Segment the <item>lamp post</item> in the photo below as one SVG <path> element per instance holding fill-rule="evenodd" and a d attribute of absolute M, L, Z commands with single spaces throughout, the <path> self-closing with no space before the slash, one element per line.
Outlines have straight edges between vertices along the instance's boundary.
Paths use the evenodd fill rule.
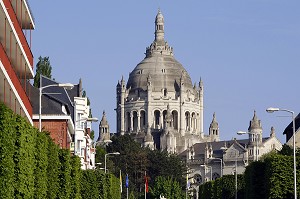
<path fill-rule="evenodd" d="M 236 153 L 235 166 L 235 199 L 237 199 L 237 150 L 235 151 Z"/>
<path fill-rule="evenodd" d="M 255 160 L 258 161 L 258 140 L 259 136 L 258 133 L 254 133 L 255 137 L 256 148 L 255 153 Z M 249 134 L 254 134 L 251 132 L 238 131 L 237 133 L 238 135 Z"/>
<path fill-rule="evenodd" d="M 94 161 L 96 161 L 96 153 L 97 155 L 96 150 L 96 145 L 100 143 L 101 145 L 101 142 L 93 142 L 94 154 Z M 112 143 L 112 141 L 110 140 L 104 140 L 103 142 L 105 146 L 105 150 L 106 152 L 106 148 L 108 144 Z"/>
<path fill-rule="evenodd" d="M 293 133 L 293 156 L 294 172 L 294 198 L 297 199 L 297 187 L 296 170 L 297 172 L 296 167 L 296 151 L 295 138 L 296 140 L 295 135 L 296 137 L 295 132 L 295 120 L 294 111 L 288 110 L 289 109 L 284 109 L 269 107 L 271 108 L 267 108 L 266 110 L 268 113 L 272 113 L 276 111 L 281 111 L 288 112 L 292 114 Z"/>
<path fill-rule="evenodd" d="M 39 96 L 39 129 L 40 133 L 42 129 L 41 114 L 41 110 L 42 106 L 41 103 L 41 99 L 43 92 L 42 94 L 43 89 L 50 87 L 61 87 L 69 90 L 73 88 L 74 86 L 73 84 L 67 83 L 62 83 L 64 84 L 60 83 L 54 84 L 43 86 L 42 85 L 42 75 L 40 75 L 40 79 Z"/>
<path fill-rule="evenodd" d="M 237 165 L 238 151 L 237 149 L 233 149 L 235 150 L 235 199 L 237 199 L 237 183 L 238 185 L 237 176 Z"/>
<path fill-rule="evenodd" d="M 106 159 L 108 155 L 120 155 L 120 153 L 118 152 L 112 152 L 114 153 L 109 153 L 105 154 L 105 168 L 104 169 L 106 174 Z"/>

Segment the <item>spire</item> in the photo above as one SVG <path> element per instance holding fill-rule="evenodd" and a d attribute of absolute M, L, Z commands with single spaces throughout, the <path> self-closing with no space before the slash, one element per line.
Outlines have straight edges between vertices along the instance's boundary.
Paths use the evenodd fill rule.
<path fill-rule="evenodd" d="M 213 116 L 213 118 L 211 124 L 210 123 L 210 128 L 218 129 L 218 123 L 216 119 L 216 115 L 214 111 Z"/>
<path fill-rule="evenodd" d="M 256 115 L 256 111 L 254 109 L 254 114 L 252 120 L 251 119 L 250 124 L 248 130 L 250 132 L 255 129 L 259 129 L 262 130 L 261 122 L 260 121 L 257 117 Z"/>
<path fill-rule="evenodd" d="M 106 115 L 105 111 L 103 111 L 103 115 L 101 121 L 100 122 L 100 126 L 107 126 L 108 124 L 106 117 Z"/>
<path fill-rule="evenodd" d="M 122 74 L 121 80 L 121 84 L 124 85 L 125 83 L 125 81 Z"/>
<path fill-rule="evenodd" d="M 155 41 L 164 41 L 164 18 L 160 10 L 161 9 L 159 9 L 155 19 Z"/>
<path fill-rule="evenodd" d="M 211 138 L 211 141 L 218 141 L 219 139 L 219 128 L 218 123 L 216 119 L 216 115 L 214 111 L 213 116 L 213 118 L 209 128 L 209 134 Z"/>
<path fill-rule="evenodd" d="M 82 91 L 83 93 L 82 84 L 82 80 L 80 77 L 79 82 L 79 84 L 78 87 L 79 85 L 78 92 L 79 97 L 82 97 Z"/>
<path fill-rule="evenodd" d="M 157 56 L 164 55 L 173 56 L 173 48 L 170 46 L 168 44 L 164 39 L 164 18 L 160 10 L 159 9 L 155 19 L 155 38 L 151 45 L 150 46 L 146 48 L 146 57 L 153 56 Z"/>
<path fill-rule="evenodd" d="M 271 128 L 270 137 L 275 137 L 275 128 L 272 126 Z"/>
<path fill-rule="evenodd" d="M 97 140 L 97 142 L 104 142 L 106 140 L 110 140 L 110 133 L 108 121 L 107 122 L 105 111 L 103 111 L 103 115 L 99 125 L 99 136 Z"/>

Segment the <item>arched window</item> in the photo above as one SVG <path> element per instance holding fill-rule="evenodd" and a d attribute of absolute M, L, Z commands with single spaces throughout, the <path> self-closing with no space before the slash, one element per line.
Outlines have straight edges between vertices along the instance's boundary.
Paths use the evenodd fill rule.
<path fill-rule="evenodd" d="M 154 122 L 155 126 L 154 128 L 159 128 L 160 124 L 160 111 L 159 110 L 155 110 L 154 113 L 154 117 L 155 121 L 154 119 L 155 124 Z"/>
<path fill-rule="evenodd" d="M 174 129 L 178 129 L 178 113 L 175 109 L 173 112 L 172 110 L 173 121 L 173 125 Z"/>
<path fill-rule="evenodd" d="M 185 115 L 186 129 L 186 130 L 190 130 L 190 113 L 188 112 L 186 112 Z"/>
<path fill-rule="evenodd" d="M 140 118 L 141 116 L 140 121 L 140 126 L 141 128 L 145 128 L 146 126 L 146 121 L 145 112 L 143 109 L 140 113 Z"/>
<path fill-rule="evenodd" d="M 196 115 L 193 111 L 192 116 L 192 122 L 191 127 L 193 131 L 196 131 Z"/>
<path fill-rule="evenodd" d="M 163 113 L 163 124 L 165 128 L 166 117 L 167 113 L 167 110 L 164 110 Z"/>
<path fill-rule="evenodd" d="M 131 126 L 131 121 L 130 112 L 127 112 L 126 115 L 127 120 L 126 123 L 126 128 L 129 133 L 131 129 L 130 130 Z"/>
<path fill-rule="evenodd" d="M 136 132 L 137 131 L 138 123 L 137 113 L 135 110 L 133 113 L 133 126 L 132 124 L 133 128 L 133 131 Z"/>

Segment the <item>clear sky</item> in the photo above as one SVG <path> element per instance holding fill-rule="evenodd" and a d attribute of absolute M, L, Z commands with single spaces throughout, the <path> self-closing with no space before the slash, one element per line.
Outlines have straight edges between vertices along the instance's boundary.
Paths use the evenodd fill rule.
<path fill-rule="evenodd" d="M 116 105 L 116 84 L 123 74 L 127 82 L 129 73 L 144 58 L 145 48 L 151 44 L 154 39 L 154 22 L 158 9 L 162 11 L 165 21 L 165 39 L 174 49 L 175 58 L 184 66 L 189 73 L 193 83 L 202 78 L 204 85 L 204 127 L 206 134 L 214 112 L 219 123 L 221 140 L 229 140 L 235 137 L 242 138 L 247 137 L 235 135 L 238 130 L 247 131 L 255 109 L 262 124 L 264 137 L 269 136 L 271 125 L 275 128 L 277 136 L 283 144 L 286 138 L 281 134 L 291 120 L 290 115 L 284 112 L 270 114 L 265 112 L 266 108 L 272 106 L 293 110 L 297 115 L 300 111 L 299 104 L 300 93 L 298 89 L 300 70 L 300 0 L 248 0 L 242 1 L 238 0 L 214 1 L 205 0 L 173 1 L 112 0 L 106 1 L 96 0 L 84 1 L 50 0 L 28 0 L 34 16 L 36 28 L 32 33 L 32 48 L 35 59 L 35 65 L 39 56 L 49 56 L 52 67 L 52 75 L 57 81 L 62 83 L 69 82 L 77 84 L 82 77 L 83 87 L 91 101 L 92 115 L 101 119 L 103 110 L 105 110 L 110 126 L 111 132 L 115 132 L 116 126 L 116 115 L 114 109 Z M 98 138 L 98 123 L 93 126 Z"/>

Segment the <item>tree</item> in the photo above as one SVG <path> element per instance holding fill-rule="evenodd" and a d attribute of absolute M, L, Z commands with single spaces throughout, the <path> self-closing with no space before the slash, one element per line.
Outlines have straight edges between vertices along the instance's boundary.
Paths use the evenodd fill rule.
<path fill-rule="evenodd" d="M 293 156 L 293 150 L 289 145 L 285 144 L 282 146 L 281 152 L 280 150 L 279 153 L 280 154 L 282 155 Z"/>
<path fill-rule="evenodd" d="M 155 180 L 154 186 L 152 190 L 150 187 L 150 192 L 151 198 L 159 198 L 160 196 L 160 195 L 165 197 L 168 198 L 176 199 L 180 199 L 184 198 L 184 194 L 180 185 L 177 181 L 170 177 L 166 177 L 158 176 Z"/>
<path fill-rule="evenodd" d="M 42 75 L 46 77 L 50 78 L 52 77 L 51 72 L 52 72 L 52 68 L 50 62 L 49 57 L 41 57 L 41 56 L 37 59 L 39 59 L 38 63 L 36 65 L 36 73 L 34 78 L 34 82 L 33 86 L 38 87 L 39 87 L 40 81 L 40 75 Z"/>
<path fill-rule="evenodd" d="M 118 171 L 114 173 L 117 177 L 120 169 L 121 169 L 123 174 L 128 174 L 130 181 L 129 185 L 129 189 L 135 193 L 135 197 L 140 198 L 138 197 L 143 196 L 145 170 L 149 179 L 149 187 L 153 187 L 155 179 L 159 176 L 166 178 L 169 177 L 174 181 L 180 184 L 180 190 L 185 185 L 185 181 L 183 177 L 184 171 L 184 167 L 182 162 L 180 158 L 175 154 L 170 154 L 166 151 L 152 150 L 142 147 L 139 143 L 135 141 L 131 135 L 123 135 L 121 136 L 116 136 L 112 137 L 112 143 L 107 146 L 107 152 L 120 152 L 120 155 L 112 157 L 107 160 L 107 168 L 116 168 L 110 172 Z M 105 153 L 101 153 L 100 149 L 97 149 L 97 155 L 104 156 Z M 114 165 L 109 165 L 110 161 L 114 161 Z M 96 159 L 100 161 L 104 159 L 97 158 Z"/>
<path fill-rule="evenodd" d="M 166 177 L 169 176 L 176 180 L 178 182 L 179 182 L 182 187 L 184 187 L 186 182 L 185 181 L 183 177 L 184 175 L 185 167 L 181 160 L 179 156 L 175 154 L 170 154 L 166 151 L 152 150 L 148 150 L 147 157 L 150 163 L 148 168 L 150 179 L 154 179 L 158 176 L 162 176 Z M 150 180 L 150 184 L 154 183 Z"/>

